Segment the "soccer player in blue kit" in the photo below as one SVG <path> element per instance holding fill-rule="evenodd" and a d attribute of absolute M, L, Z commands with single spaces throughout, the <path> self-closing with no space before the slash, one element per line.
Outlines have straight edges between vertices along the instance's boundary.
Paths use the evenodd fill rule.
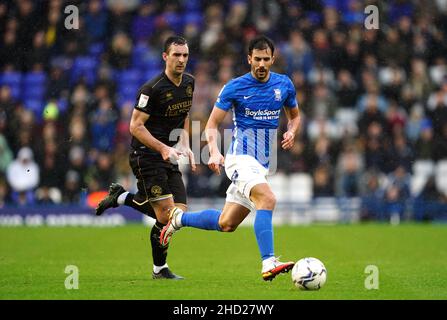
<path fill-rule="evenodd" d="M 282 137 L 281 145 L 284 150 L 291 149 L 300 123 L 300 118 L 295 89 L 288 76 L 269 71 L 274 61 L 274 43 L 263 35 L 250 40 L 248 51 L 248 62 L 251 66 L 251 71 L 240 77 L 231 80 L 222 88 L 208 121 L 205 130 L 210 152 L 209 166 L 216 174 L 220 174 L 220 165 L 224 166 L 226 174 L 232 182 L 227 191 L 226 202 L 222 211 L 210 209 L 199 212 L 184 212 L 179 208 L 175 207 L 170 211 L 168 224 L 161 230 L 160 243 L 167 246 L 174 232 L 185 226 L 232 233 L 251 211 L 255 211 L 254 229 L 262 260 L 262 276 L 264 280 L 273 280 L 278 274 L 292 270 L 294 262 L 280 262 L 274 255 L 272 215 L 277 201 L 266 179 L 273 154 L 273 146 L 278 126 L 281 109 L 284 109 L 288 120 L 287 130 Z M 232 142 L 224 159 L 217 146 L 217 128 L 232 107 L 234 124 Z"/>

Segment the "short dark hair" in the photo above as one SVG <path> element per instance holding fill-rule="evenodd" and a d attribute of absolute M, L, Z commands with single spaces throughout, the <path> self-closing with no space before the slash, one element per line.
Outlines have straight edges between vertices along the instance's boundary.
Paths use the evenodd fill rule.
<path fill-rule="evenodd" d="M 164 52 L 166 52 L 167 53 L 171 44 L 181 45 L 185 45 L 187 44 L 187 40 L 184 38 L 180 36 L 171 36 L 167 38 L 164 44 Z"/>
<path fill-rule="evenodd" d="M 248 50 L 248 54 L 252 56 L 252 51 L 255 49 L 259 50 L 263 50 L 268 48 L 272 49 L 271 50 L 273 56 L 274 50 L 274 46 L 273 41 L 269 38 L 265 36 L 261 35 L 254 38 L 249 42 Z"/>

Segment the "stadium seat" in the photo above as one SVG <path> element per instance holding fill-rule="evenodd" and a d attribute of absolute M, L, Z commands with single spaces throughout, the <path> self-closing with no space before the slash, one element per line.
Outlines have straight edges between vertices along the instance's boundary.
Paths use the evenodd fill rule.
<path fill-rule="evenodd" d="M 316 198 L 314 202 L 313 211 L 313 220 L 327 222 L 336 222 L 340 220 L 340 214 L 337 202 L 335 198 L 330 197 L 326 198 L 325 196 L 320 198 Z"/>
<path fill-rule="evenodd" d="M 421 192 L 430 176 L 435 173 L 435 163 L 431 160 L 416 160 L 413 164 L 412 168 L 413 172 L 410 182 L 410 191 L 412 196 L 417 196 Z"/>
<path fill-rule="evenodd" d="M 22 88 L 22 98 L 25 100 L 43 100 L 45 96 L 46 92 L 46 86 L 41 84 L 31 85 L 26 85 L 24 84 Z"/>
<path fill-rule="evenodd" d="M 337 109 L 335 116 L 336 120 L 341 127 L 349 132 L 353 134 L 358 134 L 358 129 L 357 122 L 359 115 L 358 116 L 358 111 L 355 109 L 346 108 L 342 108 L 338 110 Z"/>
<path fill-rule="evenodd" d="M 22 81 L 23 88 L 27 88 L 31 86 L 42 86 L 46 85 L 47 75 L 43 72 L 27 72 L 23 77 L 23 83 Z"/>
<path fill-rule="evenodd" d="M 23 102 L 26 109 L 33 111 L 33 112 L 36 117 L 36 119 L 42 119 L 42 113 L 45 106 L 45 104 L 43 100 L 34 99 L 30 99 L 28 100 L 24 100 L 24 102 Z"/>
<path fill-rule="evenodd" d="M 139 70 L 158 69 L 162 69 L 162 61 L 161 57 L 158 52 L 151 50 L 151 48 L 143 44 L 137 44 L 133 50 L 132 55 L 132 67 Z"/>
<path fill-rule="evenodd" d="M 90 56 L 80 56 L 76 58 L 74 62 L 73 67 L 74 68 L 82 70 L 86 70 L 95 69 L 97 63 L 95 58 Z"/>
<path fill-rule="evenodd" d="M 11 94 L 14 99 L 20 99 L 21 91 L 22 74 L 18 72 L 5 72 L 1 74 L 0 75 L 0 86 L 7 86 L 10 88 Z"/>
<path fill-rule="evenodd" d="M 184 3 L 185 9 L 188 11 L 186 12 L 190 12 L 192 11 L 200 13 L 201 3 L 201 1 L 199 0 L 189 0 Z"/>
<path fill-rule="evenodd" d="M 123 84 L 119 86 L 118 94 L 120 97 L 124 97 L 126 99 L 131 98 L 133 101 L 137 95 L 137 90 L 138 92 L 139 87 L 137 84 L 127 83 L 123 83 Z"/>
<path fill-rule="evenodd" d="M 153 78 L 159 74 L 161 73 L 161 69 L 150 69 L 145 72 L 143 79 L 144 79 L 143 82 L 145 82 Z"/>
<path fill-rule="evenodd" d="M 267 177 L 272 190 L 276 197 L 277 201 L 291 201 L 290 197 L 289 196 L 289 180 L 287 176 L 283 173 L 276 173 L 271 176 Z"/>
<path fill-rule="evenodd" d="M 149 49 L 148 46 L 143 43 L 139 43 L 135 45 L 132 51 L 132 62 L 137 62 L 140 60 L 142 60 Z"/>
<path fill-rule="evenodd" d="M 202 25 L 203 21 L 203 15 L 196 11 L 191 11 L 184 15 L 184 23 L 187 24 L 191 23 L 199 26 Z"/>
<path fill-rule="evenodd" d="M 20 72 L 5 72 L 0 75 L 0 85 L 19 86 L 21 85 L 22 75 Z"/>
<path fill-rule="evenodd" d="M 413 175 L 422 176 L 427 177 L 433 174 L 434 174 L 435 169 L 435 165 L 433 161 L 431 160 L 416 160 L 413 165 L 412 170 L 413 168 Z"/>
<path fill-rule="evenodd" d="M 74 84 L 82 78 L 84 78 L 88 85 L 93 85 L 96 80 L 96 72 L 97 62 L 94 57 L 86 56 L 81 56 L 76 58 L 71 69 L 71 77 L 70 79 L 72 84 Z"/>
<path fill-rule="evenodd" d="M 117 100 L 117 105 L 119 109 L 123 108 L 125 105 L 129 103 L 133 106 L 135 103 L 135 97 L 124 96 L 118 95 Z"/>
<path fill-rule="evenodd" d="M 447 194 L 447 160 L 441 160 L 437 162 L 435 170 L 435 180 L 438 190 L 445 194 Z"/>
<path fill-rule="evenodd" d="M 141 81 L 142 75 L 141 71 L 137 69 L 128 69 L 126 70 L 122 70 L 124 71 L 116 73 L 117 81 L 118 85 L 128 85 L 139 86 L 141 85 Z"/>
<path fill-rule="evenodd" d="M 410 181 L 410 192 L 413 197 L 414 197 L 418 196 L 423 189 L 428 179 L 428 176 L 412 174 Z"/>
<path fill-rule="evenodd" d="M 97 59 L 100 57 L 104 50 L 104 43 L 98 42 L 100 43 L 94 43 L 89 46 L 88 51 L 89 55 Z"/>
<path fill-rule="evenodd" d="M 311 175 L 304 173 L 295 173 L 289 176 L 289 187 L 290 197 L 291 201 L 302 202 L 307 202 L 311 200 L 313 196 L 313 183 Z"/>

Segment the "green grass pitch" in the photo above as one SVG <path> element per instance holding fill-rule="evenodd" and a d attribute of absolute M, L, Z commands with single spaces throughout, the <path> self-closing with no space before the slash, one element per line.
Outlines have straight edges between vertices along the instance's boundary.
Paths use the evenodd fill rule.
<path fill-rule="evenodd" d="M 423 225 L 405 224 L 398 226 L 374 224 L 359 225 L 324 225 L 275 227 L 275 251 L 285 260 L 295 260 L 308 256 L 317 257 L 324 262 L 328 271 L 328 281 L 320 291 L 301 291 L 294 288 L 289 274 L 281 275 L 271 282 L 265 282 L 261 280 L 259 255 L 252 227 L 241 227 L 236 232 L 227 234 L 185 228 L 175 235 L 169 251 L 168 262 L 173 271 L 187 278 L 182 281 L 152 280 L 150 270 L 152 263 L 148 236 L 150 227 L 139 225 L 111 228 L 68 227 L 62 228 L 36 227 L 0 228 L 0 299 L 153 299 L 160 300 L 177 299 L 186 300 L 191 299 L 206 300 L 210 299 L 287 300 L 316 299 L 447 299 L 447 225 Z M 66 265 L 76 265 L 79 271 L 79 290 L 66 290 L 64 283 L 68 274 L 64 273 Z M 364 271 L 369 264 L 379 268 L 379 289 L 367 291 L 364 280 L 370 275 Z"/>

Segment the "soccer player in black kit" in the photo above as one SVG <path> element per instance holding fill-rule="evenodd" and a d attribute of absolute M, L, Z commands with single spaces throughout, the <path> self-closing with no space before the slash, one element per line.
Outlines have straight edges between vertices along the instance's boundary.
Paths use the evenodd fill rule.
<path fill-rule="evenodd" d="M 130 159 L 130 165 L 137 180 L 138 193 L 134 194 L 127 192 L 121 185 L 114 183 L 110 186 L 108 195 L 99 203 L 96 209 L 96 215 L 101 215 L 106 209 L 125 204 L 155 219 L 156 222 L 151 231 L 150 238 L 154 263 L 152 277 L 156 279 L 184 279 L 171 272 L 166 262 L 168 246 L 162 246 L 159 241 L 160 231 L 168 221 L 168 213 L 175 205 L 186 211 L 186 191 L 177 162 L 180 156 L 186 156 L 190 158 L 191 170 L 195 170 L 193 154 L 189 146 L 189 111 L 192 105 L 192 99 L 194 88 L 194 79 L 192 75 L 184 72 L 188 60 L 189 50 L 187 42 L 183 37 L 173 36 L 167 39 L 164 44 L 163 59 L 166 65 L 165 69 L 161 74 L 147 82 L 140 88 L 130 122 L 130 132 L 132 136 Z M 184 129 L 177 141 L 170 141 L 169 137 L 173 129 Z"/>

